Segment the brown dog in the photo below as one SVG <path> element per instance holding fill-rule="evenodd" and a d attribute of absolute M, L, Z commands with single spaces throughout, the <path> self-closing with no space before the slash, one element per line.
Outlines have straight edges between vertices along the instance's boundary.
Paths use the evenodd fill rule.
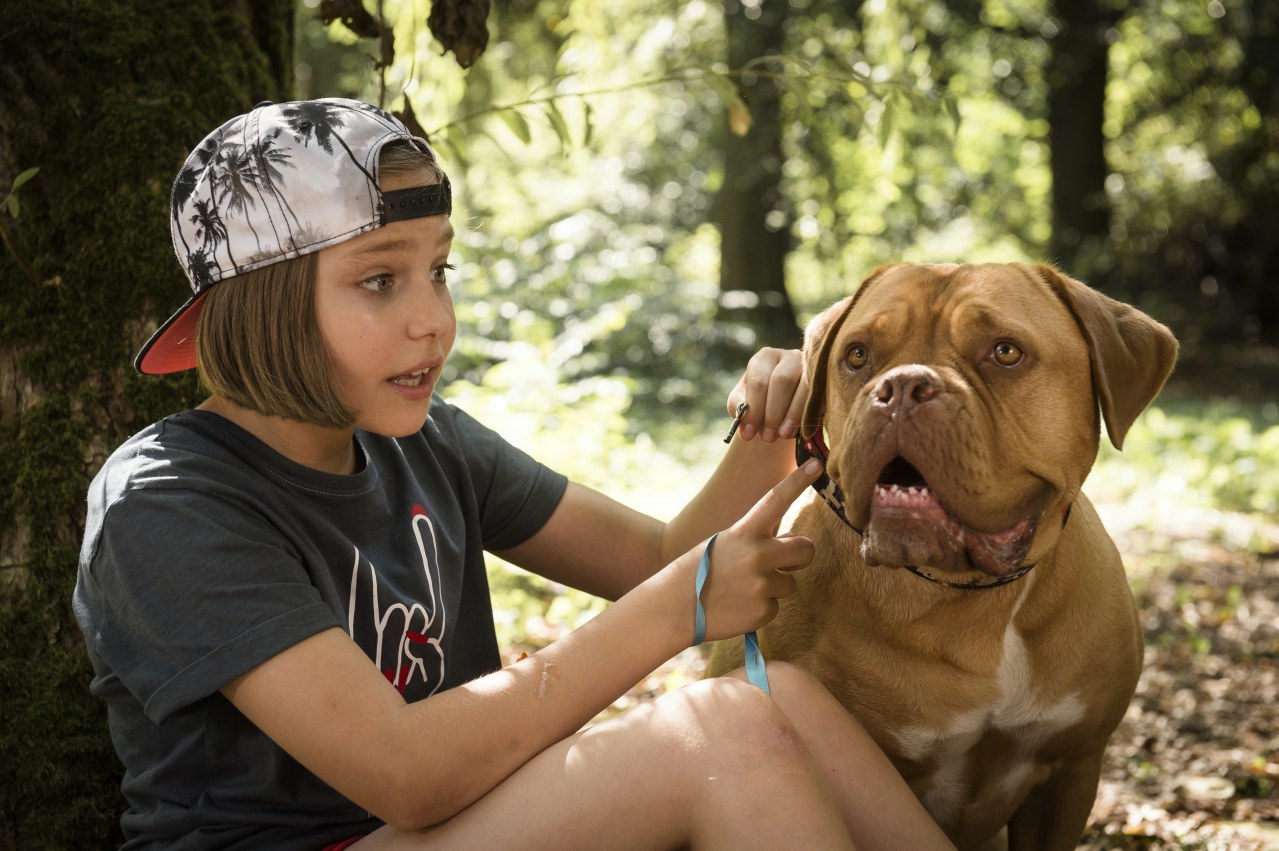
<path fill-rule="evenodd" d="M 1075 849 L 1096 794 L 1103 749 L 1131 700 L 1140 670 L 1143 638 L 1118 552 L 1081 487 L 1098 453 L 1101 413 L 1114 446 L 1160 390 L 1176 359 L 1177 343 L 1166 327 L 1047 266 L 1006 265 L 934 266 L 903 264 L 878 269 L 855 293 L 818 316 L 806 331 L 805 358 L 811 394 L 805 413 L 804 442 L 813 454 L 828 454 L 825 493 L 835 510 L 817 500 L 801 509 L 792 531 L 816 543 L 815 563 L 797 574 L 798 589 L 759 636 L 766 659 L 787 660 L 815 674 L 876 739 L 944 830 L 961 849 L 979 846 L 1006 828 L 1010 849 Z M 742 663 L 741 640 L 716 647 L 709 673 L 721 674 Z"/>

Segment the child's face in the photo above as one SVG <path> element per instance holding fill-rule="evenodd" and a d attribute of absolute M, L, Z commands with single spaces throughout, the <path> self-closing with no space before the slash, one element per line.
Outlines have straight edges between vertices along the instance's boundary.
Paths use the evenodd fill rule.
<path fill-rule="evenodd" d="M 357 428 L 393 437 L 406 436 L 420 429 L 427 416 L 431 396 L 456 335 L 455 313 L 445 274 L 454 231 L 446 216 L 432 215 L 389 224 L 318 252 L 315 300 L 318 324 L 332 361 L 335 385 L 345 405 L 358 412 Z M 384 191 L 431 183 L 433 179 L 424 175 L 416 179 L 384 181 Z"/>

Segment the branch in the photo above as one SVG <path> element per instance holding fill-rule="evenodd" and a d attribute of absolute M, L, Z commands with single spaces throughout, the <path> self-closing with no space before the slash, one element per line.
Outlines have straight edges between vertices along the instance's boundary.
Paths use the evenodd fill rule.
<path fill-rule="evenodd" d="M 855 81 L 872 91 L 876 85 L 870 78 L 851 69 L 841 69 L 841 73 L 817 71 L 802 63 L 800 72 L 787 72 L 784 68 L 787 61 L 796 62 L 783 56 L 771 55 L 755 59 L 738 69 L 718 72 L 703 66 L 693 66 L 678 68 L 666 74 L 619 85 L 574 92 L 555 93 L 503 104 L 491 105 L 452 120 L 435 128 L 432 133 L 437 134 L 487 115 L 547 104 L 565 98 L 575 98 L 581 100 L 674 82 L 686 82 L 716 78 L 740 81 L 744 78 L 830 82 L 845 84 Z M 766 70 L 758 66 L 773 63 L 783 66 L 782 70 Z"/>

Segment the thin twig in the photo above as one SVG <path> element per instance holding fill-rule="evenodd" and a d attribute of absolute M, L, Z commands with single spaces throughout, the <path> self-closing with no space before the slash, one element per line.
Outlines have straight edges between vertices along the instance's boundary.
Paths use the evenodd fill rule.
<path fill-rule="evenodd" d="M 607 95 L 673 82 L 683 82 L 714 76 L 737 78 L 749 75 L 758 78 L 766 79 L 795 78 L 846 83 L 855 82 L 868 86 L 872 85 L 872 81 L 864 75 L 854 72 L 844 76 L 828 73 L 806 72 L 802 74 L 760 70 L 752 67 L 754 62 L 775 60 L 781 61 L 783 57 L 763 57 L 752 62 L 740 69 L 727 71 L 720 74 L 703 67 L 681 68 L 667 74 L 620 85 L 575 92 L 565 92 L 530 98 L 521 101 L 489 106 L 447 122 L 431 131 L 433 135 L 490 114 L 532 106 L 540 105 L 564 98 L 575 98 L 582 100 L 592 97 Z"/>

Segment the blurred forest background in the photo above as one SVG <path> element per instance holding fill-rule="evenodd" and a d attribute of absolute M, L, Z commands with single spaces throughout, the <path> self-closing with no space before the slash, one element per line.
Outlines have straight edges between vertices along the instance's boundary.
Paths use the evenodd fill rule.
<path fill-rule="evenodd" d="M 510 0 L 332 0 L 8 0 L 0 9 L 0 578 L 0 848 L 99 848 L 117 841 L 119 775 L 69 607 L 88 481 L 114 445 L 152 420 L 201 398 L 192 376 L 141 380 L 128 365 L 139 344 L 187 295 L 167 240 L 168 188 L 188 149 L 215 125 L 259 101 L 346 94 L 381 104 L 420 128 L 440 151 L 454 183 L 459 336 L 444 393 L 568 475 L 660 516 L 673 514 L 722 453 L 725 395 L 759 345 L 797 345 L 803 323 L 886 261 L 1047 261 L 1171 325 L 1183 344 L 1178 373 L 1117 454 L 1105 446 L 1087 489 L 1121 544 L 1147 628 L 1146 674 L 1113 747 L 1084 848 L 1279 848 L 1279 612 L 1272 592 L 1279 575 L 1279 5 L 1275 0 Z M 511 658 L 554 639 L 600 609 L 599 601 L 537 581 L 496 561 L 491 567 L 501 641 Z M 617 708 L 700 675 L 703 655 L 690 649 L 636 688 Z"/>

